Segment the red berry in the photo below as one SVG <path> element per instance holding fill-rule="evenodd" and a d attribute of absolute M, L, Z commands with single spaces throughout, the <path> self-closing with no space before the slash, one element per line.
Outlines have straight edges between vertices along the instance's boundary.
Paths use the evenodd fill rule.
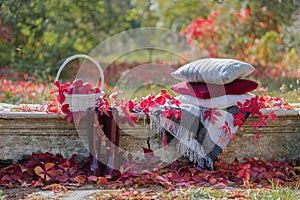
<path fill-rule="evenodd" d="M 79 87 L 77 90 L 77 94 L 86 94 L 87 92 L 86 88 L 84 87 Z"/>
<path fill-rule="evenodd" d="M 87 82 L 86 81 L 83 85 L 86 89 L 88 91 L 92 89 L 93 88 L 91 84 Z"/>
<path fill-rule="evenodd" d="M 75 79 L 77 80 L 74 80 L 72 85 L 76 87 L 77 88 L 81 87 L 82 85 L 83 87 L 83 81 L 79 79 Z"/>

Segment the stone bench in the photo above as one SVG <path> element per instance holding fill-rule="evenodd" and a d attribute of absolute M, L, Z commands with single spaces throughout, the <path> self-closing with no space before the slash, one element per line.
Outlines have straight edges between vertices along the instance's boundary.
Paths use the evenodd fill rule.
<path fill-rule="evenodd" d="M 80 158 L 88 157 L 88 152 L 78 136 L 78 132 L 73 124 L 59 118 L 58 114 L 14 112 L 0 112 L 0 160 L 12 159 L 16 161 L 24 155 L 29 155 L 33 152 L 39 151 L 44 152 L 59 153 L 67 158 L 76 153 Z M 238 131 L 235 141 L 231 141 L 222 156 L 225 161 L 231 161 L 235 158 L 241 159 L 244 157 L 258 157 L 265 160 L 268 160 L 275 156 L 276 159 L 294 159 L 300 156 L 300 116 L 298 110 L 276 110 L 277 118 L 275 122 L 271 122 L 267 127 L 263 127 L 256 131 L 251 128 L 251 122 L 257 119 L 254 117 L 249 117 L 246 122 Z M 162 148 L 162 144 L 161 140 L 156 134 L 149 130 L 149 126 L 144 124 L 143 120 L 140 120 L 135 127 L 123 126 L 120 131 L 120 136 L 119 147 L 125 150 L 133 152 L 142 152 L 142 147 L 147 148 L 147 137 L 150 136 L 150 144 L 152 149 Z M 261 133 L 261 138 L 258 143 L 252 143 L 251 141 L 257 131 Z"/>

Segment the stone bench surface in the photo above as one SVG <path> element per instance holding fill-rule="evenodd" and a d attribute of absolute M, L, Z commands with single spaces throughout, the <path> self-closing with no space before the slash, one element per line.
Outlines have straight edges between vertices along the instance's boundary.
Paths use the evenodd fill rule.
<path fill-rule="evenodd" d="M 56 114 L 21 112 L 14 112 L 0 111 L 0 160 L 5 159 L 10 159 L 17 160 L 23 155 L 38 151 L 55 153 L 59 153 L 66 157 L 70 157 L 74 153 L 79 155 L 81 158 L 88 156 L 88 152 L 78 135 L 78 131 L 74 125 L 65 121 Z M 250 123 L 258 119 L 254 117 L 249 117 L 244 125 L 238 131 L 235 141 L 231 141 L 221 156 L 224 160 L 231 161 L 235 158 L 252 157 L 257 157 L 267 160 L 275 156 L 280 159 L 294 159 L 300 156 L 300 120 L 299 109 L 289 110 L 279 110 L 273 109 L 279 118 L 274 122 L 269 123 L 268 127 L 262 127 L 258 130 L 254 131 Z M 135 127 L 125 126 L 121 126 L 120 137 L 120 147 L 125 150 L 133 152 L 141 152 L 143 147 L 147 147 L 147 137 L 150 136 L 151 148 L 155 149 L 162 148 L 162 144 L 161 140 L 154 132 L 149 130 L 149 126 L 144 126 L 143 120 L 140 120 Z M 261 134 L 261 139 L 253 144 L 251 140 L 258 131 Z M 264 109 L 263 112 L 270 112 L 272 109 Z"/>

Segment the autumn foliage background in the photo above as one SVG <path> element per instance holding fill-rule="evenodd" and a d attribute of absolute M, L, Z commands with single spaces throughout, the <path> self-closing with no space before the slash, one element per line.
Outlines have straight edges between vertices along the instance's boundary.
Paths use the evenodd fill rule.
<path fill-rule="evenodd" d="M 186 37 L 188 43 L 195 42 L 208 52 L 208 56 L 213 57 L 233 58 L 250 63 L 257 69 L 251 77 L 259 82 L 260 86 L 269 88 L 268 93 L 274 96 L 283 97 L 290 102 L 299 102 L 299 83 L 300 70 L 299 63 L 299 25 L 298 17 L 300 4 L 293 0 L 281 1 L 239 1 L 191 0 L 175 2 L 168 0 L 150 0 L 146 2 L 132 0 L 122 1 L 93 0 L 88 2 L 83 1 L 73 2 L 54 0 L 38 1 L 40 0 L 26 1 L 9 0 L 0 3 L 0 78 L 0 101 L 11 103 L 40 103 L 45 100 L 51 100 L 50 87 L 58 68 L 66 57 L 79 53 L 88 54 L 91 49 L 110 36 L 125 30 L 147 26 L 151 26 L 167 28 L 180 32 L 181 35 Z M 108 91 L 123 71 L 132 68 L 140 63 L 152 62 L 141 56 L 135 59 L 116 63 L 105 72 L 106 77 L 113 77 L 107 84 Z"/>
<path fill-rule="evenodd" d="M 257 69 L 250 77 L 258 82 L 260 87 L 269 88 L 266 94 L 278 97 L 282 97 L 289 102 L 299 102 L 300 84 L 300 53 L 299 19 L 300 11 L 300 4 L 294 0 L 276 0 L 272 1 L 264 0 L 186 0 L 182 1 L 164 0 L 150 0 L 146 1 L 130 0 L 101 0 L 79 1 L 41 0 L 8 0 L 0 2 L 0 102 L 13 104 L 28 103 L 35 103 L 39 104 L 50 100 L 55 100 L 50 91 L 54 89 L 53 82 L 58 68 L 67 57 L 79 53 L 87 54 L 97 45 L 107 38 L 122 31 L 147 26 L 168 28 L 178 32 L 186 39 L 187 43 L 194 42 L 208 52 L 207 56 L 237 59 L 251 64 Z M 290 186 L 299 189 L 299 159 L 291 162 L 283 161 L 264 161 L 254 158 L 244 158 L 243 164 L 236 162 L 229 164 L 221 160 L 215 163 L 216 171 L 201 170 L 198 166 L 175 162 L 165 168 L 152 172 L 140 174 L 136 174 L 134 167 L 139 166 L 128 157 L 129 162 L 116 184 L 121 186 L 125 184 L 129 186 L 159 184 L 167 188 L 197 184 L 203 186 L 214 186 L 218 189 L 224 188 L 228 185 L 234 186 L 243 184 L 247 187 L 263 187 L 270 184 Z M 48 153 L 37 154 L 33 153 L 28 159 L 20 164 L 13 164 L 0 171 L 0 186 L 11 187 L 21 186 L 26 187 L 39 187 L 49 184 L 58 183 L 62 185 L 69 183 L 80 185 L 87 182 L 106 185 L 109 178 L 105 177 L 96 177 L 90 170 L 89 158 L 79 163 L 74 156 L 69 159 Z M 123 60 L 113 63 L 105 72 L 105 77 L 110 77 L 106 83 L 106 92 L 111 93 L 114 85 L 123 72 L 136 66 L 154 61 L 164 62 L 163 58 L 159 60 L 151 60 L 141 56 L 131 60 Z M 260 126 L 266 126 L 266 118 L 272 122 L 276 116 L 272 112 L 267 115 L 262 115 L 258 109 L 268 107 L 259 103 L 270 103 L 278 98 L 271 98 L 264 95 L 240 106 L 241 111 L 250 112 L 259 116 L 259 121 L 251 123 L 255 131 Z M 138 104 L 145 110 L 154 98 L 146 99 Z M 238 126 L 242 126 L 243 116 L 236 115 L 234 123 Z M 163 104 L 167 96 L 163 91 L 158 102 Z M 146 87 L 147 92 L 161 89 L 149 86 Z M 231 133 L 227 123 L 222 128 L 227 133 Z M 258 132 L 254 137 L 257 141 L 261 138 Z M 174 67 L 178 67 L 183 63 L 173 63 Z M 167 110 L 166 115 L 170 115 L 171 110 Z M 206 116 L 212 116 L 210 112 Z"/>

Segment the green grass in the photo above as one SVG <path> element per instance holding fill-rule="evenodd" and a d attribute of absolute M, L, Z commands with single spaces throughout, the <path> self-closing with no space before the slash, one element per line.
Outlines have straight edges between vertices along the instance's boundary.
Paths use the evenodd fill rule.
<path fill-rule="evenodd" d="M 249 199 L 254 200 L 258 199 L 263 200 L 275 199 L 286 200 L 300 200 L 300 195 L 299 190 L 294 190 L 287 188 L 282 187 L 277 189 L 244 189 L 222 190 L 217 189 L 202 187 L 197 188 L 193 187 L 188 189 L 181 189 L 171 192 L 164 192 L 160 194 L 158 199 Z"/>
<path fill-rule="evenodd" d="M 278 187 L 274 189 L 261 188 L 257 189 L 238 188 L 230 188 L 220 189 L 209 187 L 192 186 L 190 187 L 185 187 L 179 188 L 175 190 L 163 190 L 165 191 L 154 190 L 150 187 L 149 189 L 135 190 L 135 193 L 131 190 L 126 190 L 125 187 L 122 191 L 116 190 L 104 191 L 93 195 L 93 199 L 141 199 L 139 198 L 148 199 L 167 200 L 171 200 L 175 199 L 177 200 L 186 199 L 194 200 L 219 199 L 231 199 L 266 200 L 278 200 L 276 199 L 285 200 L 300 200 L 300 193 L 298 189 L 293 190 L 289 188 L 282 187 Z M 124 196 L 125 192 L 128 195 Z"/>

